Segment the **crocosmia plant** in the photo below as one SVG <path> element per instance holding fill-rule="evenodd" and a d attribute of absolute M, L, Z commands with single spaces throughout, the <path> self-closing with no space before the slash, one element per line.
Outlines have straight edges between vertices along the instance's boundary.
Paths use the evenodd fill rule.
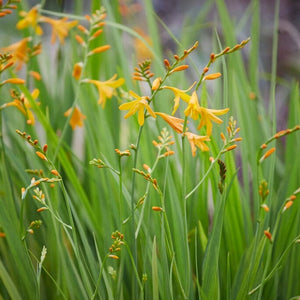
<path fill-rule="evenodd" d="M 260 25 L 260 1 L 252 0 L 247 8 L 234 15 L 229 1 L 219 0 L 202 3 L 188 0 L 179 15 L 168 2 L 119 0 L 115 1 L 48 1 L 0 0 L 0 289 L 0 299 L 250 299 L 299 299 L 300 239 L 300 154 L 300 115 L 299 86 L 292 72 L 286 77 L 277 63 L 280 56 L 279 0 L 272 4 L 271 44 L 262 38 L 265 31 Z M 263 60 L 262 49 L 269 51 L 270 70 L 267 74 L 259 62 Z M 160 13 L 163 5 L 169 9 L 168 16 Z"/>

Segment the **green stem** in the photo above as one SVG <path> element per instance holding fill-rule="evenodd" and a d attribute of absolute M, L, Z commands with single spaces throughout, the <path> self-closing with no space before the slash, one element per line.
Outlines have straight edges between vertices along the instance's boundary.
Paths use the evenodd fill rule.
<path fill-rule="evenodd" d="M 83 64 L 81 72 L 80 77 L 77 81 L 76 89 L 75 94 L 75 98 L 72 104 L 71 109 L 72 109 L 65 123 L 60 137 L 56 146 L 56 150 L 53 157 L 53 161 L 55 162 L 59 152 L 60 148 L 61 145 L 64 140 L 68 127 L 69 122 L 72 116 L 74 109 L 76 106 L 79 100 L 80 91 L 81 85 L 81 81 L 83 78 L 87 64 L 89 56 L 88 55 L 89 51 L 90 39 L 92 36 L 92 29 L 91 29 L 87 38 L 87 44 L 85 48 L 84 55 Z M 53 14 L 54 15 L 58 15 L 54 12 L 46 11 L 47 10 L 40 9 L 40 12 Z M 86 19 L 83 16 L 82 19 Z M 60 15 L 60 13 L 57 14 Z"/>
<path fill-rule="evenodd" d="M 118 221 L 120 229 L 122 225 L 123 215 L 123 194 L 122 190 L 123 190 L 122 171 L 122 167 L 121 160 L 122 157 L 120 155 L 119 160 L 119 223 Z"/>
<path fill-rule="evenodd" d="M 190 257 L 188 243 L 188 235 L 187 214 L 187 202 L 185 197 L 186 191 L 186 166 L 185 149 L 186 151 L 185 142 L 185 136 L 186 135 L 182 134 L 182 198 L 183 204 L 182 202 L 183 208 L 183 215 L 184 221 L 183 219 L 184 225 L 184 243 L 186 246 L 186 255 L 187 259 L 186 270 L 185 282 L 185 286 L 188 291 L 188 286 L 190 282 Z M 183 132 L 187 131 L 186 130 L 187 124 L 187 116 L 185 116 L 183 128 Z"/>
<path fill-rule="evenodd" d="M 144 214 L 144 211 L 146 206 L 146 202 L 148 198 L 148 195 L 150 187 L 150 182 L 148 182 L 146 187 L 144 203 L 142 207 L 142 208 L 139 220 L 137 227 L 135 231 L 135 238 L 137 238 L 142 222 Z M 150 173 L 151 174 L 153 173 L 157 165 L 160 158 L 161 153 L 162 149 L 159 149 L 157 156 Z"/>
<path fill-rule="evenodd" d="M 300 236 L 295 237 L 293 240 L 287 247 L 282 254 L 273 268 L 267 276 L 263 279 L 262 283 L 257 286 L 248 293 L 248 295 L 252 295 L 253 294 L 259 289 L 273 276 L 277 269 L 278 270 L 280 268 L 282 261 L 287 254 L 291 247 L 299 240 Z"/>
<path fill-rule="evenodd" d="M 101 280 L 104 268 L 104 267 L 106 260 L 107 259 L 109 254 L 106 254 L 106 255 L 103 260 L 102 263 L 100 270 L 100 271 L 97 282 L 95 290 L 91 298 L 91 300 L 95 299 L 98 289 L 100 285 Z"/>
<path fill-rule="evenodd" d="M 134 171 L 132 177 L 131 196 L 131 221 L 132 237 L 133 257 L 134 266 L 137 266 L 137 246 L 136 239 L 134 234 L 135 230 L 135 220 L 134 216 L 135 208 L 135 200 L 134 196 L 135 188 L 135 173 Z M 136 168 L 137 164 L 137 160 L 139 147 L 143 126 L 140 126 L 137 139 L 134 158 L 133 168 Z M 137 287 L 135 279 L 134 282 L 134 289 L 135 295 L 137 291 Z"/>
<path fill-rule="evenodd" d="M 140 280 L 136 266 L 136 264 L 133 256 L 127 243 L 126 242 L 124 243 L 128 251 L 129 257 L 130 255 L 130 260 L 131 260 L 135 275 L 139 286 L 142 294 L 143 296 L 143 285 L 141 281 Z"/>
<path fill-rule="evenodd" d="M 222 153 L 222 150 L 221 150 L 216 157 L 211 163 L 211 164 L 208 169 L 204 175 L 198 183 L 185 197 L 185 199 L 187 199 L 197 190 L 207 177 L 215 163 L 217 162 Z M 223 148 L 224 150 L 224 147 Z"/>

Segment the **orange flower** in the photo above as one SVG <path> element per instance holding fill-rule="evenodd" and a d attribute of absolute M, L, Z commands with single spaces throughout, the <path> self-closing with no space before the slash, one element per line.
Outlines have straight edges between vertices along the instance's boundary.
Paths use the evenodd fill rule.
<path fill-rule="evenodd" d="M 196 147 L 197 147 L 202 151 L 208 151 L 209 149 L 209 147 L 203 142 L 209 141 L 211 141 L 210 140 L 209 136 L 201 136 L 194 134 L 190 132 L 187 132 L 183 134 L 186 135 L 189 141 L 191 148 L 193 157 L 194 156 L 196 155 Z"/>
<path fill-rule="evenodd" d="M 86 117 L 84 114 L 82 114 L 80 110 L 76 107 L 73 110 L 72 106 L 71 108 L 67 110 L 63 115 L 67 117 L 72 113 L 69 123 L 73 130 L 75 130 L 76 126 L 82 127 L 83 125 L 83 120 L 87 118 Z"/>
<path fill-rule="evenodd" d="M 16 63 L 16 71 L 19 71 L 22 67 L 23 63 L 25 63 L 27 62 L 29 58 L 28 55 L 28 51 L 29 49 L 27 45 L 28 43 L 31 39 L 30 37 L 27 37 L 13 44 L 3 48 L 0 48 L 0 51 L 5 53 L 9 53 L 13 55 L 11 62 L 12 61 L 15 65 Z"/>
<path fill-rule="evenodd" d="M 32 111 L 30 110 L 31 106 L 27 98 L 22 94 L 18 99 L 14 99 L 14 100 L 1 106 L 1 108 L 3 108 L 11 106 L 15 106 L 27 119 L 27 124 L 32 125 L 36 124 L 35 123 L 35 118 Z M 36 89 L 31 93 L 31 96 L 35 101 L 39 95 L 39 91 L 40 90 Z"/>
<path fill-rule="evenodd" d="M 155 114 L 151 108 L 148 103 L 148 98 L 146 97 L 141 97 L 136 94 L 132 91 L 129 91 L 129 94 L 136 99 L 127 103 L 125 103 L 119 106 L 120 111 L 121 110 L 129 110 L 129 111 L 125 116 L 124 118 L 127 118 L 138 112 L 138 122 L 140 126 L 143 126 L 144 122 L 144 111 L 145 109 L 149 112 L 152 117 L 156 118 Z"/>
<path fill-rule="evenodd" d="M 103 109 L 104 108 L 106 103 L 106 99 L 109 98 L 110 100 L 115 93 L 115 88 L 119 87 L 125 83 L 125 80 L 122 78 L 115 80 L 117 76 L 117 74 L 116 73 L 113 77 L 106 81 L 102 81 L 87 79 L 86 79 L 81 82 L 86 82 L 94 84 L 97 87 L 99 94 L 98 104 L 102 104 Z"/>
<path fill-rule="evenodd" d="M 68 35 L 70 29 L 77 25 L 78 21 L 73 21 L 67 22 L 68 18 L 66 17 L 65 17 L 61 19 L 53 19 L 48 17 L 42 16 L 41 15 L 40 20 L 40 21 L 48 23 L 52 26 L 52 32 L 51 43 L 54 44 L 57 36 L 61 44 L 64 44 L 65 39 Z"/>
<path fill-rule="evenodd" d="M 29 12 L 22 11 L 18 14 L 24 18 L 16 24 L 16 28 L 20 30 L 26 28 L 30 26 L 34 28 L 32 29 L 35 29 L 35 33 L 38 35 L 42 35 L 43 34 L 43 30 L 42 29 L 38 24 L 39 17 L 38 6 L 34 6 Z"/>
<path fill-rule="evenodd" d="M 182 119 L 171 116 L 164 113 L 159 112 L 155 112 L 155 114 L 160 116 L 165 121 L 178 133 L 182 133 L 183 131 L 183 126 L 184 120 Z"/>

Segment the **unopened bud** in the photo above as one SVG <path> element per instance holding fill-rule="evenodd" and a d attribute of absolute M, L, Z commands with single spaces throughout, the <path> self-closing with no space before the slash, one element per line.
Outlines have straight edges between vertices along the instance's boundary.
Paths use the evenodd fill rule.
<path fill-rule="evenodd" d="M 46 160 L 47 162 L 47 160 L 46 156 L 42 153 L 38 151 L 36 151 L 36 155 L 42 159 L 42 160 Z"/>
<path fill-rule="evenodd" d="M 164 63 L 167 69 L 171 68 L 170 67 L 170 64 L 168 60 L 166 59 L 164 59 Z"/>
<path fill-rule="evenodd" d="M 152 86 L 152 90 L 157 90 L 159 87 L 161 83 L 161 77 L 156 78 L 153 82 Z"/>

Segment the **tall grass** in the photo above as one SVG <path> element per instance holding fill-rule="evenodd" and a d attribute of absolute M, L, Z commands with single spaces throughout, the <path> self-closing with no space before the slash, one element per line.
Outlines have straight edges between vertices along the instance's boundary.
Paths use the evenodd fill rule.
<path fill-rule="evenodd" d="M 300 263 L 299 246 L 300 210 L 299 206 L 300 158 L 298 154 L 300 114 L 299 87 L 297 80 L 286 82 L 288 114 L 284 131 L 277 121 L 277 89 L 281 88 L 277 73 L 279 0 L 275 4 L 271 72 L 265 81 L 259 64 L 261 44 L 260 1 L 253 0 L 239 20 L 232 18 L 224 0 L 208 1 L 193 21 L 186 17 L 181 35 L 173 32 L 154 12 L 152 0 L 143 0 L 142 5 L 147 35 L 135 29 L 120 12 L 117 2 L 93 0 L 89 9 L 90 16 L 103 6 L 107 14 L 105 20 L 103 10 L 90 24 L 83 14 L 83 1 L 75 1 L 72 13 L 49 11 L 43 2 L 37 9 L 39 15 L 55 19 L 65 17 L 76 20 L 91 32 L 84 34 L 74 26 L 63 44 L 51 44 L 46 34 L 39 37 L 31 26 L 13 33 L 17 40 L 31 35 L 30 46 L 43 43 L 42 53 L 32 57 L 19 72 L 12 66 L 1 72 L 0 124 L 1 128 L 0 163 L 0 299 L 297 299 L 300 295 L 299 273 Z M 228 113 L 220 116 L 222 124 L 213 124 L 211 136 L 205 127 L 198 131 L 199 115 L 195 121 L 184 113 L 188 104 L 181 100 L 176 116 L 182 120 L 180 133 L 162 119 L 159 112 L 170 115 L 173 109 L 174 93 L 163 86 L 187 89 L 195 80 L 197 84 L 187 93 L 190 97 L 195 90 L 201 106 L 216 109 L 231 108 Z M 142 115 L 124 119 L 126 112 L 118 108 L 134 100 L 130 90 L 139 95 L 157 114 L 154 119 L 145 105 Z M 99 92 L 90 79 L 108 81 L 115 73 L 119 82 L 104 107 L 98 104 Z M 209 135 L 208 152 L 198 149 L 194 157 L 190 150 L 186 128 L 191 132 L 204 136 Z M 18 97 L 27 101 L 27 108 L 35 114 L 35 124 L 30 126 L 28 109 L 23 116 L 12 101 Z M 74 129 L 70 125 L 76 108 L 86 117 Z M 176 46 L 169 51 L 159 34 L 163 29 Z M 6 15 L 0 19 L 1 24 L 17 24 L 15 8 L 11 16 Z M 14 38 L 2 34 L 1 55 Z M 101 22 L 103 31 L 96 39 L 89 39 L 97 30 L 89 25 Z M 6 78 L 25 78 L 26 84 L 5 83 Z M 73 66 L 81 61 L 82 72 L 74 79 Z M 205 39 L 206 45 L 194 44 L 202 33 L 211 35 Z M 208 82 L 205 76 L 218 71 L 222 77 Z M 103 45 L 110 45 L 110 49 L 91 55 L 91 51 Z M 139 61 L 141 46 L 151 60 Z M 41 81 L 29 76 L 29 70 L 41 73 Z M 30 9 L 26 1 L 17 4 L 17 10 Z M 12 59 L 2 56 L 0 66 L 4 67 Z M 140 72 L 143 81 L 131 79 L 134 72 Z M 219 22 L 211 22 L 209 18 L 213 10 Z M 179 65 L 190 65 L 187 70 L 175 71 Z M 267 86 L 269 99 L 265 99 L 261 90 Z M 77 34 L 85 40 L 86 48 L 79 44 Z M 39 89 L 38 101 L 31 93 L 34 88 Z M 50 24 L 41 22 L 45 32 Z M 71 115 L 63 115 L 71 107 Z M 14 97 L 10 95 L 12 89 L 16 90 Z M 277 148 L 272 154 L 267 150 Z"/>

